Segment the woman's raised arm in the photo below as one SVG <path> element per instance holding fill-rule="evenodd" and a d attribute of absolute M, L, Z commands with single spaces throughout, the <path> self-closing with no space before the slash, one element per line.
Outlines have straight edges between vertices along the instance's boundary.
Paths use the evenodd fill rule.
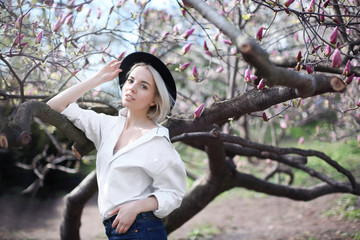
<path fill-rule="evenodd" d="M 61 112 L 71 103 L 76 101 L 79 98 L 92 89 L 104 83 L 112 80 L 117 77 L 121 70 L 119 66 L 121 62 L 116 60 L 115 60 L 108 63 L 92 77 L 69 88 L 60 93 L 48 101 L 47 103 L 50 107 L 56 111 Z"/>

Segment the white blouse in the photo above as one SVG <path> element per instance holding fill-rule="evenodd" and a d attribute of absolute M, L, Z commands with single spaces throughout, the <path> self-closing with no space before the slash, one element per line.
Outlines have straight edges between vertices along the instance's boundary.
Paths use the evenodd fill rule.
<path fill-rule="evenodd" d="M 113 152 L 116 143 L 125 125 L 126 118 L 121 110 L 118 116 L 111 116 L 103 114 L 99 114 L 93 111 L 81 109 L 76 103 L 71 103 L 62 113 L 77 127 L 85 133 L 88 139 L 94 142 L 97 152 L 96 168 L 98 188 L 99 188 L 98 201 L 99 210 L 102 218 L 105 219 L 112 217 L 108 214 L 118 206 L 124 203 L 147 198 L 150 196 L 156 196 L 158 203 L 158 209 L 154 211 L 155 215 L 160 218 L 164 217 L 180 206 L 186 187 L 186 176 L 185 167 L 178 153 L 170 142 L 169 138 L 168 129 L 158 124 L 157 126 L 132 143 L 117 151 Z"/>

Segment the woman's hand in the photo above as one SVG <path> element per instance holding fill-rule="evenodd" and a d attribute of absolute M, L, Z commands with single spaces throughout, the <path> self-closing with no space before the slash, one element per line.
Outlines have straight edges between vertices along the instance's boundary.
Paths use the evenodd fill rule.
<path fill-rule="evenodd" d="M 117 215 L 112 225 L 113 228 L 116 228 L 116 232 L 121 233 L 126 233 L 131 226 L 135 220 L 137 215 L 142 212 L 155 211 L 158 207 L 158 202 L 155 196 L 151 196 L 149 197 L 144 199 L 123 204 L 114 209 L 109 215 L 113 215 L 117 214 Z"/>
<path fill-rule="evenodd" d="M 113 222 L 112 226 L 116 231 L 117 232 L 121 234 L 126 233 L 131 226 L 135 220 L 137 215 L 139 213 L 136 208 L 136 202 L 129 202 L 131 203 L 124 204 L 117 207 L 114 211 L 110 213 L 111 215 L 118 214 Z"/>
<path fill-rule="evenodd" d="M 117 77 L 120 72 L 122 71 L 119 67 L 121 63 L 121 61 L 116 60 L 112 60 L 103 67 L 103 68 L 98 71 L 94 77 L 100 80 L 101 78 L 101 82 L 104 83 L 112 80 L 116 77 Z"/>

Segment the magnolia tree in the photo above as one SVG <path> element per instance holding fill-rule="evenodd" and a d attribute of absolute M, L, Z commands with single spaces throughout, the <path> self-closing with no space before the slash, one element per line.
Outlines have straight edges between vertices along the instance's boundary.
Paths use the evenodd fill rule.
<path fill-rule="evenodd" d="M 319 123 L 308 136 L 300 136 L 299 143 L 311 139 L 324 140 L 332 142 L 343 140 L 350 142 L 360 141 L 359 82 L 360 73 L 359 62 L 360 34 L 359 2 L 355 0 L 298 1 L 294 0 L 280 1 L 234 1 L 197 0 L 175 1 L 161 5 L 160 1 L 96 1 L 10 0 L 1 2 L 1 52 L 0 56 L 1 76 L 1 110 L 0 154 L 28 151 L 28 146 L 36 147 L 32 155 L 22 158 L 10 154 L 18 166 L 34 171 L 38 178 L 24 192 L 35 193 L 44 183 L 45 178 L 50 169 L 72 173 L 77 171 L 94 149 L 94 145 L 62 115 L 49 108 L 44 102 L 75 82 L 80 81 L 97 71 L 100 65 L 116 58 L 120 60 L 129 53 L 139 50 L 151 52 L 165 61 L 174 75 L 178 89 L 178 100 L 171 114 L 162 124 L 169 128 L 172 141 L 181 150 L 184 146 L 205 152 L 207 170 L 196 174 L 192 171 L 193 158 L 186 155 L 181 156 L 187 164 L 188 176 L 196 180 L 188 191 L 181 206 L 164 220 L 169 233 L 181 226 L 221 193 L 233 188 L 240 187 L 272 195 L 307 201 L 332 193 L 348 193 L 360 195 L 360 186 L 353 174 L 334 159 L 322 152 L 294 147 L 279 147 L 282 137 L 287 136 L 289 127 L 302 126 L 310 122 Z M 61 239 L 79 239 L 80 218 L 84 204 L 97 190 L 95 173 L 91 172 L 67 197 L 61 229 Z M 115 80 L 113 85 L 107 84 L 96 89 L 79 100 L 81 106 L 110 114 L 118 114 L 119 89 Z M 257 159 L 257 166 L 262 164 L 268 166 L 261 176 L 251 174 L 240 166 L 246 158 Z M 294 170 L 306 173 L 316 180 L 311 187 L 291 184 L 296 177 Z M 310 156 L 338 171 L 337 177 L 312 167 L 307 163 Z M 274 181 L 274 174 L 286 174 L 290 179 L 287 183 Z M 46 140 L 39 141 L 39 131 L 43 134 Z M 70 152 L 69 142 L 74 143 Z"/>

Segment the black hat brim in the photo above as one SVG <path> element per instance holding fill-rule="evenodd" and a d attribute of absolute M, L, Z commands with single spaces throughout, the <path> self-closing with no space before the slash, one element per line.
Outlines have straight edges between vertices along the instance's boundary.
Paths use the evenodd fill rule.
<path fill-rule="evenodd" d="M 151 65 L 155 69 L 156 69 L 161 76 L 166 86 L 169 93 L 174 101 L 172 104 L 172 107 L 175 102 L 177 93 L 175 82 L 173 77 L 170 71 L 164 63 L 160 59 L 153 55 L 149 53 L 145 52 L 135 52 L 126 56 L 122 61 L 119 68 L 123 71 L 119 73 L 119 82 L 121 89 L 126 80 L 126 77 L 132 66 L 138 63 L 145 63 Z"/>

